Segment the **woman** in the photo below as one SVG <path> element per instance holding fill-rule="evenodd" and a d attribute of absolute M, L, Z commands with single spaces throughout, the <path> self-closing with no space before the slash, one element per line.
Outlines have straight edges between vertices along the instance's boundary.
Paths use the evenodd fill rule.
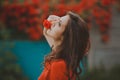
<path fill-rule="evenodd" d="M 49 44 L 52 50 L 49 54 L 45 57 L 44 66 L 45 67 L 42 73 L 39 77 L 38 80 L 77 80 L 75 79 L 79 80 L 79 76 L 81 72 L 80 63 L 80 62 L 85 54 L 86 54 L 89 49 L 89 31 L 85 22 L 76 14 L 72 12 L 68 12 L 65 16 L 60 17 L 55 15 L 50 15 L 47 20 L 51 22 L 51 27 L 49 28 L 44 28 L 43 32 L 45 37 Z"/>

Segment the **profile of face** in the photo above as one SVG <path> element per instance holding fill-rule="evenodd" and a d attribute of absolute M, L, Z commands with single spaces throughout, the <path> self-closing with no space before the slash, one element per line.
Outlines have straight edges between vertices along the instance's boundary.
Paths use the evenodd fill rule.
<path fill-rule="evenodd" d="M 59 40 L 59 39 L 63 38 L 63 35 L 62 35 L 66 28 L 66 26 L 69 20 L 70 20 L 70 16 L 68 15 L 67 15 L 60 17 L 55 15 L 51 15 L 46 19 L 52 23 L 50 24 L 52 24 L 50 29 L 47 30 L 47 34 L 55 40 Z"/>

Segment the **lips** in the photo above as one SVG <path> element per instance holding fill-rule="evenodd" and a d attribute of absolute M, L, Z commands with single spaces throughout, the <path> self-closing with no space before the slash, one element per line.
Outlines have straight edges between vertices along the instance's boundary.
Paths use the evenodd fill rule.
<path fill-rule="evenodd" d="M 51 27 L 51 22 L 47 20 L 44 20 L 43 22 L 43 26 L 48 29 L 52 28 Z"/>

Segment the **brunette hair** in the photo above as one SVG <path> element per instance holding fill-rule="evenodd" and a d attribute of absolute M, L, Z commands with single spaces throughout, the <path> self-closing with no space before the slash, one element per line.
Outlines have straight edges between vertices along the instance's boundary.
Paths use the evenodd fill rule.
<path fill-rule="evenodd" d="M 69 12 L 66 14 L 70 16 L 70 20 L 69 20 L 65 30 L 63 34 L 64 38 L 61 45 L 57 47 L 57 50 L 56 51 L 52 50 L 45 58 L 45 62 L 43 63 L 49 62 L 53 61 L 51 60 L 63 59 L 66 63 L 68 71 L 68 72 L 69 80 L 72 80 L 73 75 L 74 77 L 75 75 L 77 79 L 78 77 L 78 80 L 80 79 L 79 76 L 81 72 L 80 63 L 80 62 L 82 59 L 84 55 L 85 53 L 86 55 L 86 50 L 88 51 L 90 47 L 89 38 L 89 31 L 87 25 L 84 21 L 79 15 L 72 12 Z M 70 72 L 69 71 L 72 70 L 72 77 L 69 76 L 71 74 L 69 74 Z"/>

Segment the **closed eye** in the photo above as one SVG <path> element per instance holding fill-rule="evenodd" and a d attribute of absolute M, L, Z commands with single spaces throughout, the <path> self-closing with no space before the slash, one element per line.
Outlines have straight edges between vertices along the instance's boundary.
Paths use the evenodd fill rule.
<path fill-rule="evenodd" d="M 56 24 L 58 24 L 60 28 L 61 26 L 61 20 L 58 22 L 53 24 L 53 28 Z"/>
<path fill-rule="evenodd" d="M 61 19 L 59 22 L 59 27 L 61 27 Z"/>

